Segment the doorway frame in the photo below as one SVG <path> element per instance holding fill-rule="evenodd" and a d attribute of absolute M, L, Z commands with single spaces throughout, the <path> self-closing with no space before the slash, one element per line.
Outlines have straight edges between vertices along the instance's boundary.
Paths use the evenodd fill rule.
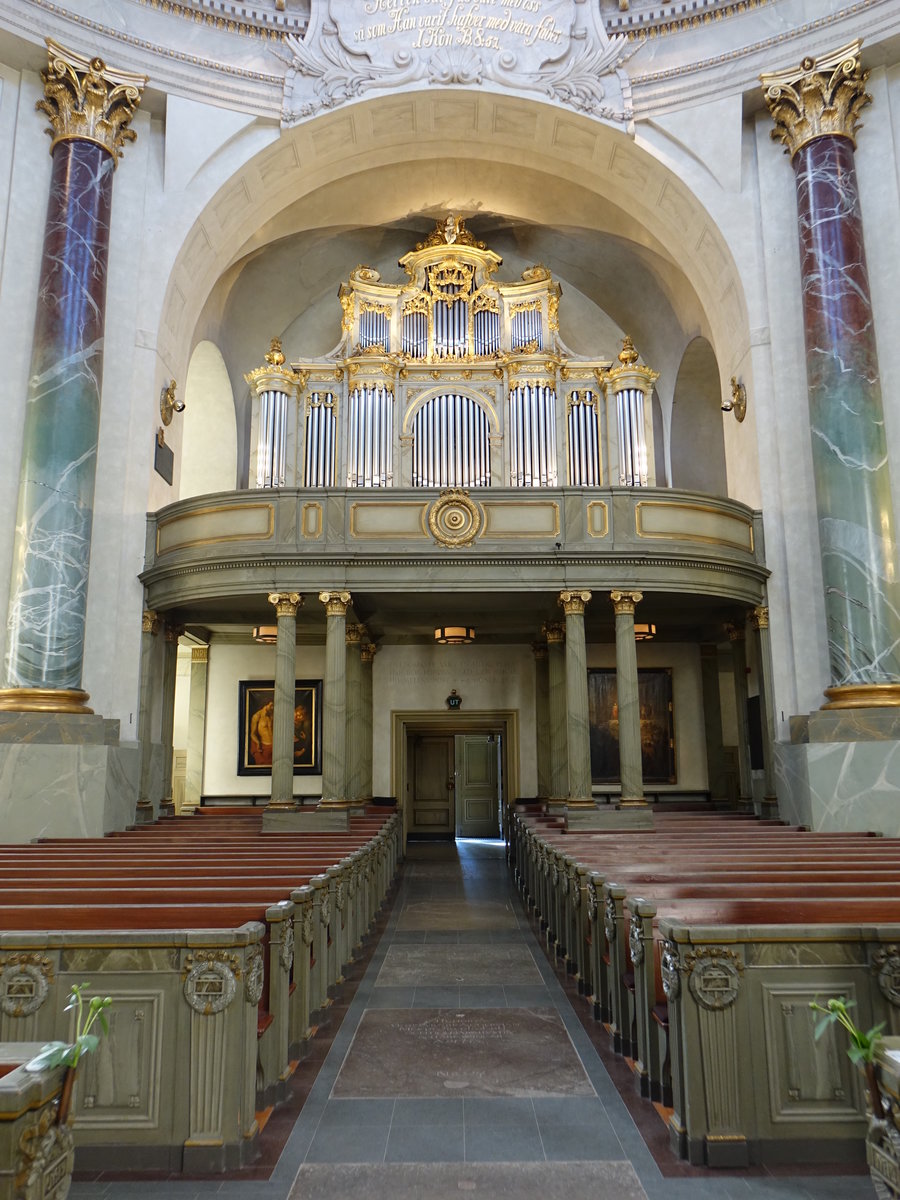
<path fill-rule="evenodd" d="M 405 850 L 410 814 L 410 781 L 408 767 L 409 741 L 411 735 L 434 733 L 453 735 L 465 733 L 492 733 L 501 735 L 501 779 L 504 810 L 501 816 L 500 838 L 504 837 L 505 809 L 519 792 L 519 712 L 512 710 L 477 710 L 456 713 L 445 710 L 391 710 L 391 774 L 392 794 L 397 797 L 398 805 L 402 813 L 403 845 Z"/>

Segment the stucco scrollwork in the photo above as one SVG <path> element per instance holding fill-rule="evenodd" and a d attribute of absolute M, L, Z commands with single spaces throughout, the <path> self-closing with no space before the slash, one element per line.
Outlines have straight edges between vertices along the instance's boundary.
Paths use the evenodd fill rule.
<path fill-rule="evenodd" d="M 605 905 L 604 925 L 607 939 L 611 942 L 615 940 L 617 931 L 616 908 L 615 900 L 612 895 L 607 895 Z"/>
<path fill-rule="evenodd" d="M 282 925 L 282 940 L 280 953 L 279 957 L 282 968 L 286 973 L 290 973 L 293 964 L 294 956 L 294 946 L 295 930 L 293 918 L 287 918 Z"/>

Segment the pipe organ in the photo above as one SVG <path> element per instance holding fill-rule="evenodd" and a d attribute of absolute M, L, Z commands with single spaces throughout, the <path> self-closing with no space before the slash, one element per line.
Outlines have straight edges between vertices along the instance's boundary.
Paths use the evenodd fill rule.
<path fill-rule="evenodd" d="M 423 488 L 556 487 L 562 480 L 575 487 L 655 485 L 651 395 L 657 374 L 641 364 L 628 337 L 615 365 L 608 359 L 575 357 L 559 338 L 560 286 L 544 266 L 529 267 L 516 282 L 495 279 L 502 260 L 467 230 L 461 217 L 449 216 L 399 262 L 407 279 L 389 284 L 373 268 L 358 266 L 338 291 L 342 312 L 341 341 L 328 357 L 287 363 L 276 338 L 263 365 L 245 376 L 251 386 L 252 414 L 250 478 L 257 487 L 354 488 L 419 487 Z"/>

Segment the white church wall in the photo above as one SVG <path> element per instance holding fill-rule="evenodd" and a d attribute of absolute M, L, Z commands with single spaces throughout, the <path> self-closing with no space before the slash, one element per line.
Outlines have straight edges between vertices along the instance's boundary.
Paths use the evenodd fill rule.
<path fill-rule="evenodd" d="M 209 650 L 207 705 L 202 794 L 206 796 L 264 797 L 271 793 L 271 776 L 241 776 L 237 774 L 239 718 L 238 684 L 240 680 L 273 680 L 275 668 L 275 646 L 249 645 L 224 641 L 214 636 Z M 325 650 L 324 646 L 298 646 L 296 658 L 295 678 L 319 680 L 324 678 Z M 321 796 L 321 776 L 294 775 L 294 795 Z"/>
<path fill-rule="evenodd" d="M 699 647 L 685 644 L 659 642 L 655 641 L 638 643 L 637 650 L 638 668 L 672 668 L 673 715 L 676 756 L 676 783 L 671 787 L 680 791 L 704 791 L 708 785 Z M 615 668 L 615 645 L 589 644 L 587 648 L 587 668 Z M 653 785 L 651 791 L 666 791 L 666 787 Z"/>
<path fill-rule="evenodd" d="M 388 645 L 380 648 L 373 663 L 374 721 L 373 794 L 392 795 L 391 757 L 392 711 L 447 712 L 446 698 L 454 687 L 462 698 L 462 707 L 456 715 L 462 728 L 468 711 L 516 710 L 518 714 L 519 736 L 518 790 L 520 795 L 535 795 L 537 790 L 535 747 L 534 688 L 534 662 L 531 648 L 523 646 L 483 646 L 476 643 L 470 645 L 421 647 Z"/>

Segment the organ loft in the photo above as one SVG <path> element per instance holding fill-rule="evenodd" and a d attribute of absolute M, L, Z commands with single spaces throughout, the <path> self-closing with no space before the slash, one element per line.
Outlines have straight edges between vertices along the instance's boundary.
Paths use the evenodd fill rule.
<path fill-rule="evenodd" d="M 375 269 L 359 265 L 338 291 L 342 315 L 340 342 L 324 359 L 298 359 L 287 364 L 279 340 L 273 342 L 264 364 L 245 376 L 256 396 L 252 416 L 250 476 L 256 487 L 438 488 L 443 489 L 594 487 L 605 484 L 642 488 L 656 484 L 651 397 L 657 373 L 642 364 L 628 336 L 617 360 L 577 356 L 567 348 L 560 331 L 561 286 L 544 266 L 530 266 L 516 282 L 497 278 L 503 259 L 471 234 L 462 218 L 449 213 L 420 244 L 400 259 L 406 282 L 386 283 Z"/>

